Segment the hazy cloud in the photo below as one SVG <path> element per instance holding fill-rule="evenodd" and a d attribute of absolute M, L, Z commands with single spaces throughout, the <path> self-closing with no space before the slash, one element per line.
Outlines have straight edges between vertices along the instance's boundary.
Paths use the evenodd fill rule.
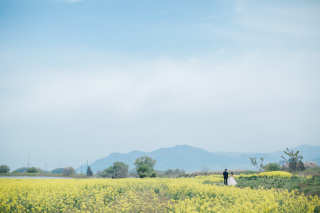
<path fill-rule="evenodd" d="M 289 36 L 298 37 L 309 37 L 318 38 L 320 35 L 320 31 L 318 27 L 320 23 L 318 16 L 318 12 L 320 8 L 320 4 L 315 4 L 310 2 L 303 5 L 295 4 L 279 4 L 275 5 L 269 2 L 267 3 L 259 3 L 251 1 L 239 1 L 235 1 L 235 11 L 237 12 L 235 16 L 235 22 L 241 25 L 246 27 L 273 33 L 282 34 Z"/>
<path fill-rule="evenodd" d="M 26 116 L 38 116 L 53 115 L 90 107 L 98 105 L 105 110 L 121 115 L 151 113 L 155 111 L 176 111 L 195 111 L 207 109 L 254 107 L 262 107 L 266 104 L 273 105 L 279 102 L 290 105 L 296 102 L 311 101 L 314 95 L 314 89 L 319 89 L 315 81 L 307 74 L 316 71 L 310 66 L 307 71 L 302 71 L 306 64 L 317 63 L 311 60 L 317 56 L 312 54 L 306 55 L 294 54 L 283 57 L 283 53 L 264 53 L 254 52 L 240 57 L 235 57 L 227 62 L 219 62 L 214 59 L 207 59 L 193 58 L 183 61 L 167 59 L 160 59 L 152 61 L 130 62 L 126 67 L 114 65 L 108 68 L 108 72 L 103 72 L 103 68 L 97 68 L 89 73 L 68 74 L 68 72 L 57 74 L 49 78 L 21 82 L 17 84 L 24 85 L 21 95 L 11 97 L 3 102 L 7 108 L 1 111 L 6 111 L 5 115 Z M 277 60 L 271 59 L 277 56 Z"/>

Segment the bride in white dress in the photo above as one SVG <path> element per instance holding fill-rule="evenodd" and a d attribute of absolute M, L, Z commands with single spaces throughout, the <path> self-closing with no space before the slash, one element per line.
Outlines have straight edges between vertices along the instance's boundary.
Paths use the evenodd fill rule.
<path fill-rule="evenodd" d="M 227 182 L 228 185 L 233 185 L 234 187 L 237 183 L 233 177 L 233 172 L 231 172 L 231 174 L 228 179 Z"/>

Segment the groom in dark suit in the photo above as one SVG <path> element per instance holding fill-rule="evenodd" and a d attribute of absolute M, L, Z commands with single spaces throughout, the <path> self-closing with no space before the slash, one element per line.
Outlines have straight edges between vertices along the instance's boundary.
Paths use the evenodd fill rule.
<path fill-rule="evenodd" d="M 227 185 L 228 175 L 227 169 L 225 169 L 224 173 L 223 171 L 224 180 L 224 184 Z"/>

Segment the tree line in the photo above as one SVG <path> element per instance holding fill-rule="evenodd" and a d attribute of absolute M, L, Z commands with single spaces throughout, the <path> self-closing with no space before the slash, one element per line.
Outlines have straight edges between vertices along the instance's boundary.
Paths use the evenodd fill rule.
<path fill-rule="evenodd" d="M 144 156 L 143 157 L 137 158 L 135 161 L 136 170 L 138 177 L 142 178 L 149 177 L 156 177 L 156 173 L 154 169 L 155 163 L 156 165 L 156 160 L 151 158 L 152 157 Z M 106 178 L 111 178 L 115 179 L 120 178 L 124 178 L 128 177 L 129 171 L 129 166 L 126 164 L 122 162 L 114 162 L 113 165 L 100 172 L 99 175 Z M 59 168 L 52 171 L 50 172 L 53 173 L 60 173 L 64 176 L 70 176 L 76 173 L 73 167 L 67 167 L 65 168 Z M 17 172 L 18 173 L 45 173 L 44 171 L 38 168 L 34 167 L 26 168 L 24 167 L 14 171 L 13 173 Z M 1 165 L 0 168 L 0 173 L 8 173 L 10 172 L 10 168 L 6 165 Z M 88 176 L 92 176 L 93 172 L 90 166 L 87 167 L 86 175 Z"/>
<path fill-rule="evenodd" d="M 257 171 L 274 171 L 287 170 L 291 172 L 302 171 L 306 170 L 306 168 L 317 168 L 318 166 L 316 162 L 306 161 L 308 162 L 302 162 L 303 156 L 301 155 L 299 150 L 295 151 L 288 148 L 284 151 L 285 156 L 281 156 L 282 160 L 278 163 L 270 163 L 265 165 L 264 163 L 265 157 L 259 157 L 261 158 L 254 157 L 250 157 L 251 164 L 256 168 L 257 168 Z"/>
<path fill-rule="evenodd" d="M 75 174 L 75 172 L 74 168 L 70 166 L 71 167 L 59 168 L 55 169 L 49 172 L 47 172 L 39 168 L 33 167 L 28 167 L 30 168 L 24 167 L 22 167 L 13 171 L 12 173 L 16 173 L 16 174 L 20 173 L 37 174 L 49 174 L 47 173 L 56 174 L 61 174 L 64 176 L 70 176 L 74 174 Z M 10 172 L 10 168 L 6 165 L 0 165 L 0 173 L 4 174 Z"/>
<path fill-rule="evenodd" d="M 156 160 L 151 158 L 152 157 L 144 156 L 143 157 L 137 158 L 135 161 L 136 170 L 138 177 L 142 178 L 149 177 L 156 177 L 156 172 L 154 171 L 154 167 L 156 163 Z M 115 179 L 120 178 L 124 178 L 128 177 L 129 171 L 129 165 L 126 164 L 122 162 L 114 162 L 113 165 L 107 168 L 100 173 L 99 174 L 100 176 Z"/>
<path fill-rule="evenodd" d="M 317 168 L 318 166 L 316 162 L 302 162 L 303 157 L 299 151 L 291 150 L 287 148 L 284 152 L 285 156 L 281 156 L 283 160 L 278 163 L 270 163 L 265 165 L 264 162 L 265 158 L 250 157 L 251 164 L 259 171 L 274 171 L 287 170 L 291 172 L 299 171 L 303 171 L 307 168 Z M 136 159 L 134 163 L 135 166 L 136 176 L 140 178 L 152 177 L 156 177 L 158 173 L 158 175 L 169 177 L 185 176 L 186 175 L 184 171 L 178 169 L 174 170 L 170 169 L 164 172 L 159 172 L 155 173 L 154 167 L 157 161 L 147 156 L 143 156 Z M 103 170 L 98 172 L 97 175 L 106 178 L 110 178 L 114 179 L 121 178 L 125 178 L 129 176 L 129 165 L 119 161 L 113 163 L 113 165 Z M 66 167 L 64 168 L 58 168 L 51 171 L 50 173 L 58 174 L 62 174 L 64 176 L 70 176 L 75 174 L 75 169 L 72 167 Z M 13 173 L 48 173 L 38 168 L 32 167 L 28 168 L 24 167 L 13 171 Z M 6 165 L 0 165 L 0 173 L 10 173 L 10 168 Z M 86 176 L 93 176 L 93 172 L 90 166 L 87 166 Z"/>

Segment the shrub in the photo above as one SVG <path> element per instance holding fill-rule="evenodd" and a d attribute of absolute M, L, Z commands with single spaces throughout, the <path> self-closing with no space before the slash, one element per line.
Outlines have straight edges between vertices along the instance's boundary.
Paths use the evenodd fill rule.
<path fill-rule="evenodd" d="M 152 172 L 150 176 L 151 178 L 155 178 L 156 176 L 156 172 Z"/>
<path fill-rule="evenodd" d="M 281 169 L 280 165 L 276 163 L 270 163 L 265 166 L 265 171 L 280 171 Z"/>
<path fill-rule="evenodd" d="M 31 167 L 27 169 L 26 172 L 29 173 L 38 173 L 38 169 L 34 167 Z"/>

